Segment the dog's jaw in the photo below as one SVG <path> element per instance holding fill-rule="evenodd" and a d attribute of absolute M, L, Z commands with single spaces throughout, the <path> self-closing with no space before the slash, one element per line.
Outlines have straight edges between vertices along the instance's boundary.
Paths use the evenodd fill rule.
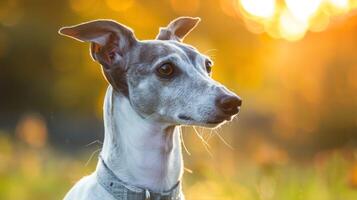
<path fill-rule="evenodd" d="M 183 164 L 181 150 L 179 127 L 168 126 L 150 121 L 142 118 L 133 110 L 128 99 L 115 91 L 109 85 L 106 95 L 104 105 L 104 116 L 105 136 L 101 154 L 104 160 L 119 178 L 128 183 L 138 186 L 147 188 L 154 191 L 164 191 L 169 189 L 181 179 L 183 171 Z"/>

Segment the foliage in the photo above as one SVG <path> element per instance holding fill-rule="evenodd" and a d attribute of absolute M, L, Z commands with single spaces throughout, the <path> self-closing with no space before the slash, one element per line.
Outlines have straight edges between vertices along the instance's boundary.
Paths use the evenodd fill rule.
<path fill-rule="evenodd" d="M 242 200 L 289 200 L 353 200 L 357 198 L 357 180 L 352 180 L 353 165 L 357 163 L 357 158 L 347 156 L 341 152 L 334 152 L 315 158 L 314 162 L 300 163 L 292 161 L 284 164 L 270 163 L 269 165 L 255 162 L 244 158 L 244 162 L 230 163 L 222 163 L 218 166 L 209 166 L 208 154 L 200 158 L 200 164 L 188 161 L 185 166 L 192 169 L 192 173 L 186 172 L 184 178 L 184 190 L 188 200 L 198 199 L 203 200 L 229 199 Z M 83 176 L 87 175 L 95 169 L 96 161 L 96 155 L 90 160 L 90 153 L 94 151 L 90 148 L 76 155 L 70 155 L 59 152 L 48 147 L 37 148 L 29 146 L 21 142 L 15 142 L 10 137 L 0 136 L 0 199 L 17 199 L 21 200 L 42 199 L 61 199 L 73 184 Z M 229 165 L 233 165 L 234 170 L 229 170 Z M 209 159 L 217 160 L 216 156 Z"/>

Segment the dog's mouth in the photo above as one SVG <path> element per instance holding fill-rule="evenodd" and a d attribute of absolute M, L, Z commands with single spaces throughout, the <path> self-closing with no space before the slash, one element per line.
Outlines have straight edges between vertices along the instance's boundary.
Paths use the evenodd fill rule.
<path fill-rule="evenodd" d="M 232 120 L 232 116 L 216 116 L 214 119 L 210 120 L 209 120 L 205 123 L 210 124 L 214 124 L 212 125 L 216 124 L 220 124 L 224 122 L 225 121 L 230 121 Z"/>
<path fill-rule="evenodd" d="M 177 117 L 180 119 L 186 121 L 193 121 L 194 119 L 193 118 L 186 115 L 183 115 L 181 114 Z"/>
<path fill-rule="evenodd" d="M 205 123 L 210 124 L 219 124 L 224 122 L 225 121 L 227 120 L 223 119 L 218 119 L 216 120 L 210 120 Z"/>
<path fill-rule="evenodd" d="M 206 121 L 202 122 L 200 122 L 200 124 L 215 125 L 221 124 L 222 123 L 226 121 L 231 121 L 233 116 L 216 116 L 212 119 L 210 119 Z M 193 118 L 186 115 L 181 114 L 177 117 L 180 119 L 184 121 L 191 122 L 195 122 L 197 121 L 193 119 Z"/>

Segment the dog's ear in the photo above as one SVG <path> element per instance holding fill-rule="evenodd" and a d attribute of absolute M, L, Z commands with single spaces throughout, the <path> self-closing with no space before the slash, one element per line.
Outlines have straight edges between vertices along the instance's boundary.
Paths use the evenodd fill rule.
<path fill-rule="evenodd" d="M 199 16 L 194 18 L 192 17 L 179 17 L 172 21 L 171 21 L 167 27 L 161 28 L 159 33 L 156 37 L 156 39 L 161 40 L 175 40 L 181 42 L 188 33 L 195 28 L 200 20 Z"/>
<path fill-rule="evenodd" d="M 91 44 L 90 52 L 93 59 L 102 65 L 103 72 L 108 82 L 113 86 L 115 90 L 127 95 L 128 95 L 128 87 L 125 74 L 127 66 L 125 55 L 138 42 L 134 35 L 133 31 L 129 28 L 114 21 L 110 20 L 96 20 L 69 27 L 64 27 L 59 30 L 60 35 L 64 35 L 83 42 L 90 42 Z"/>
<path fill-rule="evenodd" d="M 62 28 L 58 31 L 62 35 L 67 36 L 82 42 L 91 42 L 91 46 L 90 50 L 92 58 L 100 63 L 103 67 L 107 69 L 112 66 L 120 64 L 120 62 L 123 62 L 123 57 L 129 50 L 137 41 L 132 30 L 129 28 L 114 21 L 110 20 L 97 20 L 93 21 L 87 22 L 81 24 Z"/>

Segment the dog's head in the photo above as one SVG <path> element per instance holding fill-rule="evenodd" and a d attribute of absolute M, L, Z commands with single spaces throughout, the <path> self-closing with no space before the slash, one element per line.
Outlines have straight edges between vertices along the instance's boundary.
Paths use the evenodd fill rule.
<path fill-rule="evenodd" d="M 91 43 L 90 53 L 93 59 L 101 64 L 105 77 L 115 90 L 128 98 L 132 106 L 138 114 L 145 118 L 170 124 L 196 125 L 214 127 L 230 119 L 238 113 L 241 103 L 240 98 L 222 85 L 211 78 L 211 70 L 213 63 L 210 58 L 202 54 L 192 46 L 182 43 L 183 38 L 196 26 L 200 18 L 180 17 L 171 22 L 167 27 L 161 29 L 155 40 L 140 41 L 136 39 L 131 29 L 112 20 L 98 20 L 60 29 L 60 34 L 82 41 Z"/>

